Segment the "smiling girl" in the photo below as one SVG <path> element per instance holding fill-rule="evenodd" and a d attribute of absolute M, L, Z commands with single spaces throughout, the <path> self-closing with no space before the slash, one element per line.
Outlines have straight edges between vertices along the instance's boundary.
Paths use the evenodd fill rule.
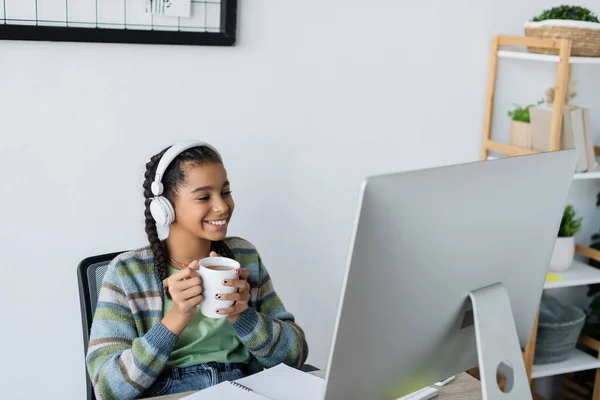
<path fill-rule="evenodd" d="M 130 399 L 201 390 L 226 380 L 234 380 L 280 363 L 300 368 L 307 359 L 308 348 L 304 333 L 284 306 L 274 290 L 272 282 L 259 254 L 253 245 L 244 239 L 225 236 L 235 208 L 231 188 L 221 156 L 215 148 L 203 142 L 188 141 L 178 143 L 153 156 L 147 164 L 144 184 L 146 231 L 150 246 L 120 254 L 110 264 L 102 285 L 92 326 L 86 362 L 97 399 Z M 198 260 L 217 255 L 234 259 L 240 263 L 238 278 L 223 283 L 238 290 L 232 294 L 219 294 L 221 300 L 234 300 L 232 307 L 215 311 L 228 317 L 216 319 L 206 317 L 197 311 L 202 300 L 202 282 L 198 272 Z M 156 224 L 170 227 L 167 240 L 159 240 Z"/>

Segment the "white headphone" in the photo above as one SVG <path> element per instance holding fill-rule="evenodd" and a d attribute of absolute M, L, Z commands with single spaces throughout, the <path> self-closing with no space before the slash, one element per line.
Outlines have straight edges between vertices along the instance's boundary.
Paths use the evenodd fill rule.
<path fill-rule="evenodd" d="M 207 147 L 213 151 L 218 155 L 220 161 L 222 162 L 221 155 L 214 147 L 207 143 L 193 140 L 185 140 L 177 143 L 170 147 L 161 158 L 158 164 L 156 171 L 155 178 L 151 185 L 151 190 L 154 196 L 151 202 L 150 207 L 151 214 L 157 225 L 168 226 L 174 221 L 175 217 L 174 208 L 168 199 L 162 195 L 164 188 L 161 181 L 162 177 L 170 163 L 182 152 L 192 147 L 203 146 Z"/>

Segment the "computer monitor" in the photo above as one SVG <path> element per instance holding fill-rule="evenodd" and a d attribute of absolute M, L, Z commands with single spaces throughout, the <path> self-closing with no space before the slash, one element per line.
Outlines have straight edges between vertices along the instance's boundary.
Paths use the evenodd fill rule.
<path fill-rule="evenodd" d="M 324 400 L 392 400 L 479 365 L 484 399 L 531 399 L 521 351 L 530 336 L 573 175 L 577 155 L 573 149 L 369 177 L 363 181 L 328 364 L 324 394 Z M 497 386 L 496 373 L 499 367 L 506 376 L 508 395 Z"/>

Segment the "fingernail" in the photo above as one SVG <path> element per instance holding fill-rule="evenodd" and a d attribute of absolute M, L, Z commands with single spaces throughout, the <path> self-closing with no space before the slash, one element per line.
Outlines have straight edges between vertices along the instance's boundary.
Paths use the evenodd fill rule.
<path fill-rule="evenodd" d="M 221 297 L 221 295 L 220 294 L 216 294 L 215 297 L 216 299 L 220 299 Z"/>
<path fill-rule="evenodd" d="M 228 284 L 228 280 L 223 280 L 223 284 Z"/>

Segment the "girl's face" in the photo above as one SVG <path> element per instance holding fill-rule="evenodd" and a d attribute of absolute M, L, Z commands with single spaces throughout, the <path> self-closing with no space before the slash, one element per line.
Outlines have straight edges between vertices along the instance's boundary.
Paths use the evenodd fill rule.
<path fill-rule="evenodd" d="M 178 188 L 174 206 L 175 212 L 175 220 L 170 228 L 182 230 L 196 237 L 213 241 L 223 240 L 226 236 L 228 224 L 231 218 L 234 208 L 234 203 L 231 193 L 226 171 L 222 164 L 214 162 L 207 162 L 202 164 L 186 163 L 181 166 L 186 176 L 185 184 Z"/>

